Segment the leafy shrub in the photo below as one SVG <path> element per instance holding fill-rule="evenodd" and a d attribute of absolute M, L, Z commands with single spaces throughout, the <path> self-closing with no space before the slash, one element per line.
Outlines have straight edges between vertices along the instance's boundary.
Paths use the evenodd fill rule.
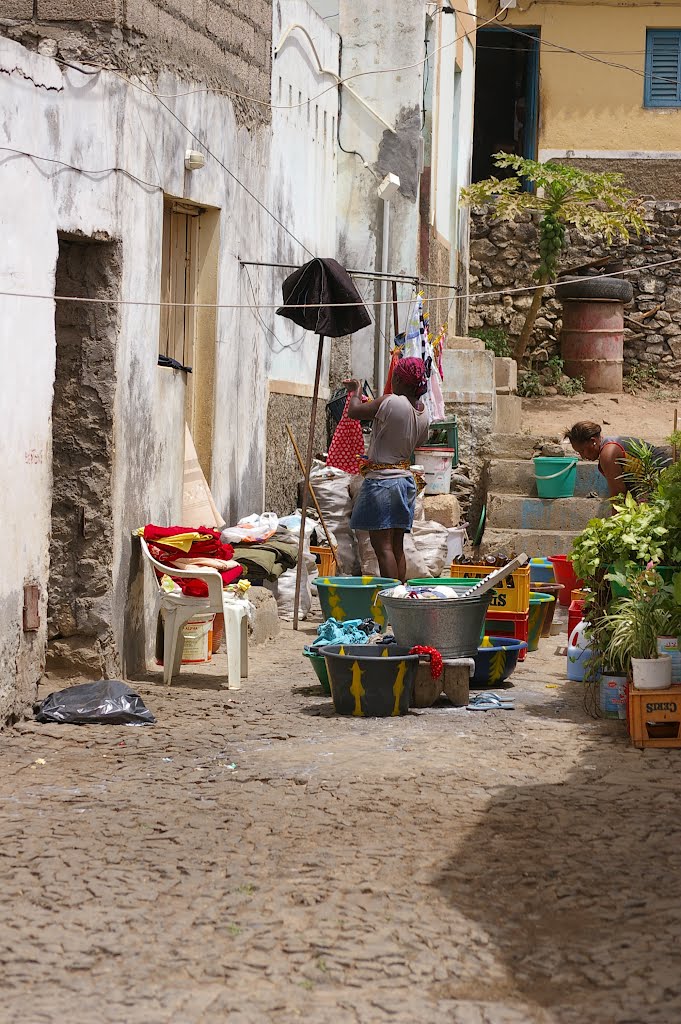
<path fill-rule="evenodd" d="M 545 389 L 537 372 L 533 370 L 528 370 L 519 375 L 517 390 L 518 395 L 526 398 L 541 397 L 545 395 Z"/>
<path fill-rule="evenodd" d="M 660 383 L 657 377 L 655 368 L 650 365 L 644 366 L 635 366 L 624 376 L 623 383 L 624 392 L 631 394 L 635 394 L 643 390 L 660 387 Z"/>
<path fill-rule="evenodd" d="M 498 357 L 511 357 L 512 353 L 507 334 L 501 327 L 487 327 L 477 328 L 471 331 L 470 335 L 484 342 L 486 349 L 491 350 Z"/>

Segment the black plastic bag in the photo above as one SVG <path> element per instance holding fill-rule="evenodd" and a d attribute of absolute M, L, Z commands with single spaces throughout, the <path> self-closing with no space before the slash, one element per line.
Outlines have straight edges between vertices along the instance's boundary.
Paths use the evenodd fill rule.
<path fill-rule="evenodd" d="M 154 724 L 156 720 L 153 714 L 148 710 L 140 697 L 124 682 L 117 680 L 102 680 L 72 687 L 52 693 L 34 708 L 35 720 L 41 723 L 94 724 L 130 724 L 141 725 Z"/>

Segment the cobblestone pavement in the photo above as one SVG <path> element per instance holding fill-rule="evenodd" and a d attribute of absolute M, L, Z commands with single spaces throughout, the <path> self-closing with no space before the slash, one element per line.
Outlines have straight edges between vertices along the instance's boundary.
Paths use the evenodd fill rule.
<path fill-rule="evenodd" d="M 159 720 L 152 728 L 19 725 L 0 738 L 1 879 L 5 910 L 0 931 L 4 1022 L 139 1024 L 310 1022 L 314 1024 L 676 1024 L 681 1018 L 679 939 L 681 935 L 681 779 L 676 752 L 639 752 L 628 746 L 620 723 L 594 722 L 584 713 L 577 687 L 561 679 L 565 661 L 554 654 L 564 637 L 550 639 L 514 676 L 517 711 L 475 712 L 445 706 L 399 719 L 361 720 L 335 717 L 299 651 L 306 637 L 286 629 L 281 638 L 253 651 L 252 676 L 239 692 L 218 690 L 214 671 L 186 676 L 168 692 L 154 676 L 136 687 Z"/>

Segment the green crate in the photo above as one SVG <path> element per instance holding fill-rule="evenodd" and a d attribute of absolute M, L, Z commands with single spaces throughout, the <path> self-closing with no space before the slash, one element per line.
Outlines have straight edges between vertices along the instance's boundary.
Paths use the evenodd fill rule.
<path fill-rule="evenodd" d="M 438 448 L 452 448 L 454 452 L 452 463 L 453 467 L 458 465 L 459 457 L 458 425 L 456 417 L 440 421 L 433 421 L 430 425 L 428 441 L 419 447 Z"/>

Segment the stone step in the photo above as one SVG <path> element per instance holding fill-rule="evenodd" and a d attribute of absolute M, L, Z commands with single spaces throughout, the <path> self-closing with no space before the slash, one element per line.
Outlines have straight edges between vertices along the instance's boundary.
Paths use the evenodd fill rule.
<path fill-rule="evenodd" d="M 557 499 L 545 499 L 529 497 L 519 494 L 497 493 L 488 493 L 487 506 L 487 523 L 491 529 L 508 529 L 573 532 L 582 530 L 592 518 L 604 516 L 608 510 L 608 505 L 599 499 L 580 497 Z"/>
<path fill-rule="evenodd" d="M 501 553 L 507 555 L 525 552 L 530 558 L 560 554 L 568 554 L 579 532 L 567 531 L 527 530 L 517 529 L 500 529 L 491 527 L 485 530 L 479 551 L 480 555 Z"/>
<path fill-rule="evenodd" d="M 495 459 L 490 462 L 488 473 L 488 491 L 497 494 L 502 493 L 537 497 L 537 491 L 534 464 L 531 459 L 517 458 L 515 459 Z M 597 463 L 580 462 L 577 466 L 575 498 L 583 498 L 595 491 L 605 499 L 607 495 L 607 486 L 603 477 L 598 470 Z M 568 499 L 547 499 L 551 500 L 570 500 Z"/>
<path fill-rule="evenodd" d="M 550 438 L 518 433 L 492 432 L 481 442 L 481 454 L 490 459 L 520 459 L 531 460 L 536 450 Z M 560 430 L 555 435 L 556 440 L 559 440 Z"/>

